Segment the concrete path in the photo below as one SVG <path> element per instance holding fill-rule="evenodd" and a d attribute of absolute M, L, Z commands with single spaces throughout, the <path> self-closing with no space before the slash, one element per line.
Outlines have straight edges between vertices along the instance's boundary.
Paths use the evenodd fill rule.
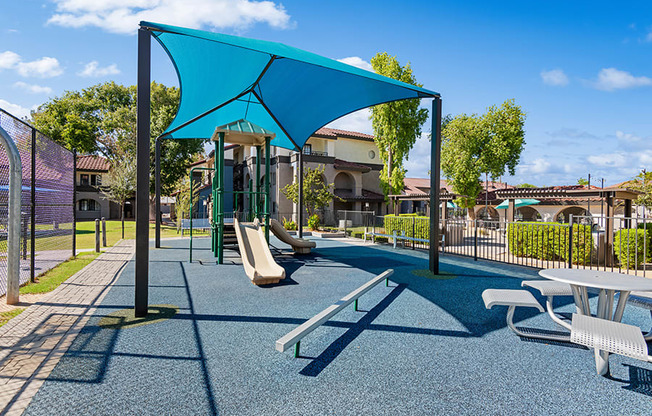
<path fill-rule="evenodd" d="M 0 415 L 21 415 L 38 390 L 94 311 L 95 306 L 100 303 L 123 268 L 132 257 L 134 249 L 133 240 L 119 242 L 52 292 L 0 328 Z"/>

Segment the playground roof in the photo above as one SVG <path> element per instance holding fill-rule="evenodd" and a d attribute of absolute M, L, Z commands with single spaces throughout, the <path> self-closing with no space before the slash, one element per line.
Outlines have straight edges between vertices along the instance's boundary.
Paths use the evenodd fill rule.
<path fill-rule="evenodd" d="M 181 100 L 176 117 L 162 136 L 178 139 L 211 137 L 216 127 L 236 120 L 245 119 L 277 133 L 272 145 L 290 149 L 300 149 L 314 132 L 329 122 L 354 111 L 381 103 L 405 99 L 436 97 L 438 93 L 395 80 L 283 44 L 142 21 L 141 27 L 149 29 L 168 54 L 178 74 L 181 91 Z"/>

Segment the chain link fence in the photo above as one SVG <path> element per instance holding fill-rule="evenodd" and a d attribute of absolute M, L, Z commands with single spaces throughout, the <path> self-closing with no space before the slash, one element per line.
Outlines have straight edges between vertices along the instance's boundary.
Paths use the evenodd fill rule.
<path fill-rule="evenodd" d="M 9 135 L 15 143 L 20 153 L 22 168 L 20 266 L 20 281 L 21 285 L 70 258 L 74 253 L 75 158 L 74 154 L 57 144 L 29 125 L 0 108 L 0 125 Z M 5 149 L 0 146 L 0 296 L 6 294 L 7 278 L 7 246 L 9 163 Z"/>

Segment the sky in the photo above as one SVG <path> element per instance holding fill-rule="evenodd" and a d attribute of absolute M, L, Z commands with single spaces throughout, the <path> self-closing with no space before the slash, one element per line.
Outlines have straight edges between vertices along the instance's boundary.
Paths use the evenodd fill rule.
<path fill-rule="evenodd" d="M 590 174 L 592 184 L 612 185 L 632 178 L 644 168 L 652 169 L 652 2 L 552 1 L 356 1 L 148 0 L 0 0 L 0 107 L 21 117 L 67 90 L 79 90 L 101 82 L 113 81 L 130 86 L 136 83 L 137 29 L 140 19 L 280 42 L 367 69 L 374 54 L 386 51 L 404 64 L 409 62 L 419 83 L 442 94 L 443 114 L 480 114 L 510 98 L 526 112 L 525 147 L 515 175 L 501 178 L 509 184 L 531 183 L 540 186 L 573 184 Z M 427 177 L 429 165 L 429 120 L 406 162 L 409 177 Z M 152 42 L 152 78 L 167 85 L 179 85 L 174 69 L 157 42 Z M 359 111 L 334 122 L 329 127 L 372 133 L 367 111 Z"/>

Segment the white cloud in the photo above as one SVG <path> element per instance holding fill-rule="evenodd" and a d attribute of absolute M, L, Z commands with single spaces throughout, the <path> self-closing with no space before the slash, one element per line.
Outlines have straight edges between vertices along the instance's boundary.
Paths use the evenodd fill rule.
<path fill-rule="evenodd" d="M 371 110 L 367 108 L 365 109 L 359 110 L 338 119 L 326 125 L 326 127 L 370 134 L 373 134 L 372 124 L 370 118 Z"/>
<path fill-rule="evenodd" d="M 272 27 L 283 29 L 293 26 L 283 5 L 268 1 L 238 0 L 135 0 L 51 0 L 57 5 L 56 13 L 49 18 L 48 23 L 67 27 L 77 28 L 95 26 L 112 33 L 127 34 L 136 34 L 140 20 L 170 23 L 183 27 L 222 29 L 229 28 L 241 30 L 257 23 L 266 23 Z"/>
<path fill-rule="evenodd" d="M 24 118 L 29 116 L 31 110 L 35 110 L 38 106 L 34 105 L 31 109 L 20 106 L 21 105 L 13 104 L 0 98 L 0 107 L 11 114 L 19 118 Z"/>
<path fill-rule="evenodd" d="M 30 93 L 35 94 L 50 94 L 54 91 L 49 87 L 46 87 L 33 84 L 28 84 L 24 82 L 20 81 L 15 83 L 14 84 L 15 87 L 20 88 Z"/>
<path fill-rule="evenodd" d="M 594 155 L 588 156 L 587 160 L 592 164 L 601 167 L 608 167 L 617 168 L 624 167 L 632 163 L 631 157 L 624 153 L 620 152 L 614 153 L 607 153 L 598 155 Z"/>
<path fill-rule="evenodd" d="M 430 165 L 431 143 L 429 139 L 430 133 L 422 133 L 421 137 L 417 139 L 412 149 L 410 150 L 408 160 L 403 163 L 407 172 L 405 176 L 415 178 L 429 178 L 428 172 L 430 169 Z"/>
<path fill-rule="evenodd" d="M 615 68 L 603 68 L 598 75 L 598 79 L 593 84 L 594 88 L 605 91 L 613 91 L 621 89 L 628 89 L 652 85 L 652 79 L 645 76 L 635 76 L 628 72 L 619 70 Z"/>
<path fill-rule="evenodd" d="M 7 51 L 0 53 L 0 69 L 13 69 L 20 75 L 24 77 L 31 77 L 48 78 L 57 76 L 62 74 L 63 70 L 56 58 L 48 57 L 43 57 L 34 61 L 26 62 L 22 60 L 21 56 L 14 52 L 10 51 Z"/>
<path fill-rule="evenodd" d="M 10 69 L 15 68 L 20 61 L 20 56 L 12 51 L 7 51 L 0 53 L 0 69 Z"/>
<path fill-rule="evenodd" d="M 520 164 L 519 169 L 522 175 L 529 174 L 542 174 L 547 173 L 551 171 L 552 164 L 547 160 L 543 158 L 538 158 L 529 163 Z"/>
<path fill-rule="evenodd" d="M 76 74 L 83 77 L 103 77 L 109 75 L 115 75 L 120 74 L 120 71 L 115 63 L 105 67 L 99 67 L 99 63 L 96 61 L 92 61 L 85 65 L 84 69 Z"/>
<path fill-rule="evenodd" d="M 569 80 L 567 76 L 562 69 L 554 69 L 549 71 L 543 70 L 540 74 L 542 80 L 545 84 L 553 86 L 565 86 L 569 84 Z"/>
<path fill-rule="evenodd" d="M 368 62 L 359 57 L 355 56 L 351 57 L 348 57 L 340 59 L 338 59 L 338 61 L 361 69 L 373 72 L 373 70 L 372 65 Z"/>

